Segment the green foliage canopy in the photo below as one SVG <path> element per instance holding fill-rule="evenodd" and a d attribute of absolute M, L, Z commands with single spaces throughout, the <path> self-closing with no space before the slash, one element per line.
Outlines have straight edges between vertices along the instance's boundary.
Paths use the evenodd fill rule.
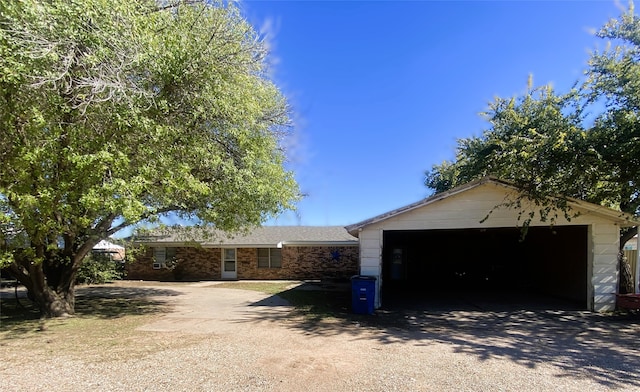
<path fill-rule="evenodd" d="M 5 262 L 30 291 L 64 299 L 71 304 L 73 276 L 92 245 L 124 228 L 169 214 L 210 224 L 231 231 L 260 224 L 264 220 L 294 206 L 299 194 L 292 173 L 284 169 L 285 155 L 280 143 L 289 126 L 289 110 L 285 99 L 269 77 L 266 44 L 232 3 L 204 1 L 53 0 L 49 1 L 23 0 L 0 2 L 0 160 L 0 238 Z M 44 313 L 56 313 L 49 307 Z"/>
<path fill-rule="evenodd" d="M 524 191 L 523 197 L 536 203 L 540 208 L 524 220 L 523 225 L 527 225 L 535 215 L 552 223 L 559 214 L 570 217 L 566 196 L 604 205 L 640 217 L 640 194 L 638 190 L 640 175 L 640 25 L 631 3 L 629 10 L 618 19 L 610 21 L 596 35 L 602 38 L 614 40 L 615 45 L 603 51 L 592 53 L 584 81 L 568 93 L 558 94 L 550 87 L 529 88 L 523 96 L 506 99 L 497 97 L 484 115 L 491 126 L 479 136 L 459 140 L 455 160 L 433 166 L 426 174 L 425 185 L 437 193 L 489 174 L 512 182 Z M 517 208 L 521 205 L 518 199 L 505 204 Z"/>

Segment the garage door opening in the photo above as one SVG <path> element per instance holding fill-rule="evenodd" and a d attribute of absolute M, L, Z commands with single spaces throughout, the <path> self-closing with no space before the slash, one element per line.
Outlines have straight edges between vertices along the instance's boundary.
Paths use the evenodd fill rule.
<path fill-rule="evenodd" d="M 556 227 L 531 227 L 523 241 L 519 228 L 509 228 L 406 231 L 384 231 L 383 242 L 382 297 L 389 296 L 425 294 L 440 295 L 451 292 L 464 293 L 471 295 L 491 294 L 512 301 L 518 294 L 527 298 L 554 298 L 570 301 L 580 308 L 587 309 L 588 226 L 560 226 Z"/>

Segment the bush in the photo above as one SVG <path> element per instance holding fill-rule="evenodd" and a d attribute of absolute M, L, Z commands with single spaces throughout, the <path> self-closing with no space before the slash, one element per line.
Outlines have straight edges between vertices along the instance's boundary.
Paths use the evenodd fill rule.
<path fill-rule="evenodd" d="M 77 274 L 76 281 L 77 284 L 101 284 L 122 279 L 124 272 L 123 263 L 111 260 L 107 255 L 95 254 L 91 254 L 85 258 L 85 259 Z"/>

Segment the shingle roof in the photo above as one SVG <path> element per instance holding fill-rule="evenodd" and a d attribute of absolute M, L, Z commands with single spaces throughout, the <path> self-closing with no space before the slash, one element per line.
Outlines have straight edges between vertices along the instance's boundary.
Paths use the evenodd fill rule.
<path fill-rule="evenodd" d="M 164 229 L 153 230 L 142 236 L 134 236 L 134 242 L 149 244 L 163 243 L 161 244 L 197 243 L 204 246 L 265 247 L 278 247 L 284 245 L 357 245 L 358 239 L 348 233 L 344 227 L 338 226 L 264 226 L 252 230 L 245 234 L 230 235 L 219 230 L 202 228 Z"/>

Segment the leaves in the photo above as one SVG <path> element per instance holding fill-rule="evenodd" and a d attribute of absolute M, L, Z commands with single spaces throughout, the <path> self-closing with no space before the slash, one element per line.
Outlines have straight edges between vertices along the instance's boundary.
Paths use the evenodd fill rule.
<path fill-rule="evenodd" d="M 549 87 L 532 88 L 523 96 L 508 99 L 496 98 L 484 115 L 491 126 L 481 136 L 459 140 L 455 161 L 433 166 L 427 173 L 425 184 L 438 192 L 483 176 L 492 175 L 511 181 L 524 191 L 524 197 L 538 207 L 535 212 L 540 220 L 553 222 L 558 216 L 572 216 L 562 195 L 577 198 L 640 216 L 640 196 L 638 190 L 640 176 L 640 23 L 631 4 L 629 10 L 618 19 L 609 21 L 597 34 L 601 38 L 614 39 L 617 45 L 601 52 L 594 52 L 591 57 L 586 79 L 581 86 L 565 94 L 557 94 Z M 519 209 L 523 206 L 513 200 L 506 207 Z M 525 224 L 534 217 L 529 216 L 524 219 Z"/>
<path fill-rule="evenodd" d="M 229 230 L 258 225 L 268 217 L 293 207 L 299 193 L 292 174 L 283 168 L 285 157 L 279 141 L 289 124 L 287 101 L 269 78 L 266 65 L 267 50 L 256 31 L 243 18 L 235 5 L 225 2 L 200 1 L 162 2 L 162 8 L 155 1 L 59 0 L 46 1 L 26 0 L 0 3 L 0 129 L 3 135 L 0 141 L 0 209 L 8 223 L 1 236 L 10 237 L 16 232 L 25 233 L 34 252 L 45 256 L 60 251 L 77 262 L 93 243 L 123 228 L 144 221 L 152 221 L 170 213 Z"/>

